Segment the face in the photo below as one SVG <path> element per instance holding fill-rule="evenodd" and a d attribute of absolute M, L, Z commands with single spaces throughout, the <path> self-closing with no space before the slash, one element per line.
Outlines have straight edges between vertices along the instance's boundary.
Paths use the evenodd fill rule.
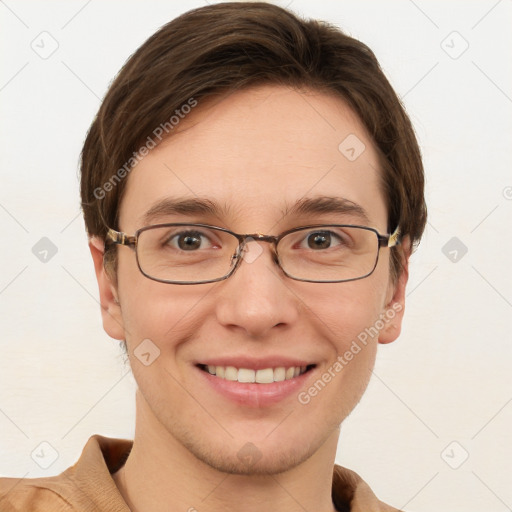
<path fill-rule="evenodd" d="M 389 248 L 381 248 L 376 270 L 365 279 L 339 283 L 315 283 L 295 281 L 285 276 L 273 259 L 273 245 L 261 241 L 255 258 L 245 258 L 232 276 L 216 283 L 189 285 L 166 284 L 150 280 L 138 270 L 134 250 L 118 246 L 118 274 L 115 288 L 101 266 L 101 252 L 93 247 L 107 332 L 114 338 L 126 340 L 138 392 L 137 403 L 138 428 L 180 446 L 213 469 L 242 474 L 279 472 L 294 467 L 316 454 L 358 402 L 367 385 L 374 363 L 377 343 L 393 341 L 399 334 L 406 274 L 395 283 L 390 280 Z M 130 173 L 121 207 L 119 229 L 130 235 L 149 223 L 202 223 L 227 228 L 238 233 L 261 233 L 274 235 L 299 226 L 318 224 L 362 224 L 387 234 L 387 214 L 379 176 L 379 163 L 375 148 L 359 120 L 340 99 L 315 92 L 302 93 L 274 85 L 240 91 L 220 101 L 201 104 L 179 124 L 179 131 L 147 155 Z M 352 133 L 366 146 L 358 158 L 347 158 L 338 145 Z M 149 347 L 157 347 L 160 354 L 145 366 L 134 354 L 143 340 L 151 340 Z M 155 204 L 164 201 L 187 201 L 188 208 L 162 209 L 150 219 L 145 215 Z M 244 383 L 228 380 L 234 378 L 273 377 L 279 381 L 271 383 Z M 209 201 L 210 209 L 190 207 L 196 201 Z M 351 207 L 331 209 L 336 199 Z M 318 199 L 323 198 L 324 209 L 319 207 Z M 217 375 L 208 373 L 207 364 Z M 307 202 L 309 208 L 296 208 Z"/>

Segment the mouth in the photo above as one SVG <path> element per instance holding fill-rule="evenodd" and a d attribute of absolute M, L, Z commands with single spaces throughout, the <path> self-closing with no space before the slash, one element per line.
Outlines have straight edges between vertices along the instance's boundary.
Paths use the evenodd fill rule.
<path fill-rule="evenodd" d="M 257 363 L 258 368 L 251 368 L 248 360 L 246 363 L 241 362 L 240 367 L 229 365 L 207 364 L 196 364 L 199 380 L 206 386 L 205 390 L 210 389 L 216 394 L 239 406 L 243 406 L 251 408 L 263 408 L 278 404 L 287 399 L 291 399 L 299 393 L 313 377 L 309 377 L 314 373 L 317 364 L 285 366 L 271 366 L 267 363 Z"/>
<path fill-rule="evenodd" d="M 219 366 L 215 365 L 197 364 L 198 368 L 218 378 L 234 382 L 245 383 L 268 384 L 290 380 L 298 377 L 312 370 L 316 365 L 312 364 L 305 366 L 275 367 L 271 367 L 259 369 L 243 368 L 237 368 L 233 366 Z"/>

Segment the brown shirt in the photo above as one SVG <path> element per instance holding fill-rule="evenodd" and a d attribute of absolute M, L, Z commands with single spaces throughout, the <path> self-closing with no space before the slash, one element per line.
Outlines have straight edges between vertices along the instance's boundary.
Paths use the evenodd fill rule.
<path fill-rule="evenodd" d="M 8 478 L 0 478 L 0 512 L 131 512 L 118 490 L 111 475 L 123 466 L 131 450 L 133 441 L 107 438 L 99 435 L 94 435 L 88 441 L 78 462 L 58 476 L 28 479 Z M 332 496 L 335 507 L 341 512 L 400 512 L 388 506 L 379 501 L 365 482 L 353 471 L 335 465 L 333 475 Z"/>

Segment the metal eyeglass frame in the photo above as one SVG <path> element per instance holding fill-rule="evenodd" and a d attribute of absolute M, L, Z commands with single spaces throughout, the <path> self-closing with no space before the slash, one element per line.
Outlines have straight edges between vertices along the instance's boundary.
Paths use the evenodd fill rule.
<path fill-rule="evenodd" d="M 203 284 L 221 281 L 230 277 L 240 265 L 246 241 L 255 241 L 266 242 L 274 244 L 274 261 L 287 277 L 296 281 L 318 283 L 336 283 L 353 281 L 365 278 L 372 274 L 377 266 L 381 247 L 393 247 L 400 244 L 400 234 L 398 226 L 392 234 L 382 235 L 376 229 L 365 226 L 345 224 L 322 224 L 302 226 L 285 231 L 276 236 L 260 234 L 239 234 L 225 228 L 201 223 L 165 223 L 142 227 L 135 232 L 133 236 L 108 228 L 106 236 L 106 248 L 110 245 L 121 245 L 131 247 L 135 252 L 137 265 L 141 273 L 146 277 L 155 281 L 170 284 L 188 285 L 193 284 Z M 219 278 L 200 281 L 172 281 L 153 277 L 144 272 L 139 261 L 137 247 L 139 235 L 145 231 L 157 228 L 173 226 L 189 226 L 213 229 L 227 233 L 237 238 L 239 243 L 237 251 L 232 257 L 237 260 L 227 274 Z M 376 234 L 378 242 L 377 256 L 373 268 L 366 274 L 360 277 L 340 280 L 321 281 L 308 279 L 297 278 L 289 274 L 282 268 L 277 251 L 277 245 L 282 238 L 291 233 L 302 230 L 321 227 L 336 227 L 341 228 L 345 227 L 365 229 Z"/>

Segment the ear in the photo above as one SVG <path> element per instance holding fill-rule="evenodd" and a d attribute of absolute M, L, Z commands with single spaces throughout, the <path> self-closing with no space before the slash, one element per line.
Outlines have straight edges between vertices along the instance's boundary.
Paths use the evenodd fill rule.
<path fill-rule="evenodd" d="M 104 241 L 97 237 L 92 237 L 89 241 L 89 248 L 93 259 L 99 290 L 102 319 L 104 329 L 109 336 L 118 340 L 125 340 L 125 333 L 121 309 L 118 299 L 118 293 L 116 287 L 107 273 L 104 267 Z"/>
<path fill-rule="evenodd" d="M 403 317 L 405 309 L 405 292 L 409 274 L 408 270 L 408 266 L 411 250 L 411 246 L 409 238 L 405 237 L 401 244 L 402 270 L 396 281 L 397 282 L 390 282 L 386 299 L 386 305 L 383 314 L 383 320 L 385 324 L 379 335 L 379 343 L 385 344 L 390 343 L 396 340 L 400 334 Z"/>

